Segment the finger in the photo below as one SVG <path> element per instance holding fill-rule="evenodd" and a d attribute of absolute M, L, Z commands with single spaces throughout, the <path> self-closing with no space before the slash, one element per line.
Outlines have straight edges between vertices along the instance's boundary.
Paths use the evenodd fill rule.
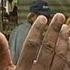
<path fill-rule="evenodd" d="M 30 30 L 24 43 L 23 46 L 20 56 L 17 66 L 16 70 L 30 70 L 32 66 L 34 58 L 35 60 L 39 49 L 42 42 L 43 37 L 43 33 L 47 23 L 47 18 L 45 16 L 41 15 L 39 16 L 38 17 L 32 26 Z"/>
<path fill-rule="evenodd" d="M 11 66 L 13 64 L 11 58 L 11 56 L 9 48 L 8 42 L 5 36 L 0 32 L 0 70 L 5 70 L 9 67 L 7 66 Z"/>
<path fill-rule="evenodd" d="M 59 13 L 58 13 L 54 15 L 53 19 L 52 19 L 47 31 L 44 37 L 42 44 L 42 49 L 37 63 L 34 64 L 31 70 L 50 70 L 50 68 L 52 64 L 54 53 L 54 48 L 55 48 L 58 37 L 61 27 L 65 20 L 65 16 L 63 14 Z"/>

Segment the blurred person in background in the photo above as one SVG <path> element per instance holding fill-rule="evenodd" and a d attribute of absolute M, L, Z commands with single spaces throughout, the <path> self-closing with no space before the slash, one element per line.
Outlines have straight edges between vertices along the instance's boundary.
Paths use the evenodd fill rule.
<path fill-rule="evenodd" d="M 49 21 L 50 14 L 51 16 L 51 11 L 49 7 L 48 6 L 47 2 L 45 1 L 40 0 L 42 1 L 37 1 L 35 2 L 31 5 L 29 14 L 27 16 L 27 21 L 23 22 L 22 23 L 22 24 L 15 28 L 10 35 L 9 43 L 11 47 L 12 56 L 14 64 L 16 64 L 18 60 L 20 53 L 20 52 L 22 48 L 23 43 L 25 40 L 32 25 L 39 15 L 43 15 L 46 16 L 46 17 Z"/>

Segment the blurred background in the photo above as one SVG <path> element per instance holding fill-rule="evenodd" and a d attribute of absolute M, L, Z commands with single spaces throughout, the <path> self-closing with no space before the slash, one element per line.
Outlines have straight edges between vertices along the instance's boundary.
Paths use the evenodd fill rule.
<path fill-rule="evenodd" d="M 65 14 L 67 16 L 69 16 L 70 14 L 70 0 L 44 0 L 47 1 L 50 8 L 51 8 L 52 12 L 56 13 L 57 12 L 61 12 Z M 18 2 L 19 15 L 24 17 L 25 19 L 27 15 L 28 14 L 30 5 L 35 1 L 37 0 L 21 0 L 19 1 Z"/>
<path fill-rule="evenodd" d="M 29 7 L 30 7 L 32 3 L 35 3 L 33 2 L 37 0 L 0 0 L 0 30 L 5 34 L 6 34 L 7 37 L 13 29 L 17 26 L 23 23 L 24 21 L 25 19 L 26 21 L 27 15 L 29 12 Z M 70 0 L 44 0 L 48 2 L 49 8 L 50 6 L 52 13 L 53 11 L 53 14 L 57 12 L 59 12 L 64 13 L 66 17 L 70 16 Z M 16 16 L 13 16 L 14 15 Z"/>

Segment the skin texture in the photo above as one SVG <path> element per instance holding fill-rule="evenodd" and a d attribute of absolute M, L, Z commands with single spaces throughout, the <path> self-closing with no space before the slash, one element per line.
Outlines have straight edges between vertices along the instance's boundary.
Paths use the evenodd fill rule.
<path fill-rule="evenodd" d="M 66 25 L 65 23 L 62 27 L 61 31 L 60 32 L 58 40 L 56 46 L 56 50 L 55 48 L 56 52 L 55 50 L 56 53 L 54 57 L 54 59 L 52 65 L 51 70 L 70 70 L 70 25 L 68 24 Z"/>
<path fill-rule="evenodd" d="M 8 42 L 5 36 L 0 32 L 0 70 L 13 70 L 15 66 L 13 64 L 11 58 L 11 56 L 9 48 Z"/>
<path fill-rule="evenodd" d="M 46 32 L 44 37 L 43 33 L 44 35 L 44 31 L 46 27 L 47 22 L 47 18 L 45 16 L 41 15 L 38 17 L 32 26 L 30 30 L 24 43 L 23 42 L 23 47 L 20 56 L 19 60 L 16 66 L 12 64 L 14 63 L 12 61 L 11 59 L 9 47 L 8 42 L 4 35 L 1 32 L 0 35 L 0 70 L 70 70 L 68 62 L 67 64 L 66 62 L 70 61 L 70 56 L 69 58 L 70 52 L 69 53 L 70 46 L 69 48 L 70 44 L 70 37 L 69 39 L 70 34 L 70 30 L 68 26 L 65 28 L 64 26 L 61 30 L 61 27 L 65 21 L 65 16 L 63 14 L 59 13 L 58 13 L 56 14 L 55 14 L 49 26 L 47 31 Z M 65 58 L 66 56 L 66 60 Z"/>
<path fill-rule="evenodd" d="M 37 61 L 35 62 L 34 63 L 31 70 L 50 70 L 51 68 L 52 62 L 54 58 L 54 56 L 55 52 L 54 54 L 55 49 L 54 51 L 56 44 L 59 34 L 61 27 L 65 20 L 65 16 L 63 14 L 59 13 L 58 13 L 54 15 L 53 19 L 52 19 L 47 31 L 44 37 L 42 44 L 42 48 Z"/>
<path fill-rule="evenodd" d="M 24 47 L 21 52 L 19 60 L 17 64 L 16 70 L 30 70 L 32 66 L 34 60 L 35 60 L 38 53 L 38 51 L 42 42 L 43 38 L 44 29 L 45 29 L 47 22 L 47 18 L 45 16 L 41 15 L 37 17 L 37 18 L 33 24 L 30 30 L 24 43 L 23 46 Z"/>

